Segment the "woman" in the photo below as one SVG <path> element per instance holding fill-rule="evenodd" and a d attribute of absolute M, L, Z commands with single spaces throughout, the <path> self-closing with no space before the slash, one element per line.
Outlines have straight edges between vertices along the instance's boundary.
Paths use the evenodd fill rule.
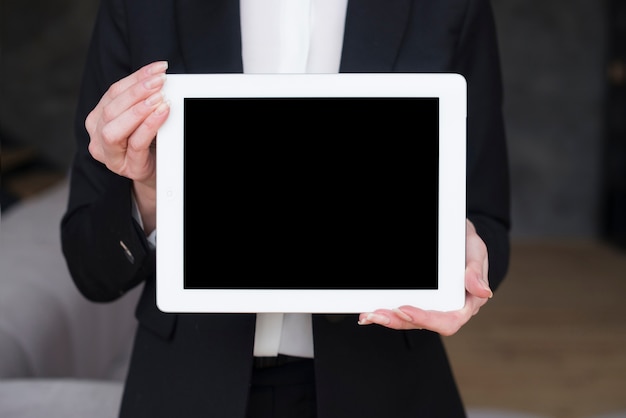
<path fill-rule="evenodd" d="M 483 307 L 507 273 L 509 250 L 509 182 L 496 29 L 489 0 L 136 0 L 102 0 L 87 58 L 76 118 L 77 148 L 72 168 L 69 202 L 61 227 L 63 252 L 76 287 L 91 301 L 112 301 L 139 284 L 145 285 L 136 313 L 139 324 L 120 412 L 121 417 L 332 417 L 465 417 L 464 407 L 440 337 L 453 334 Z M 160 92 L 168 73 L 303 72 L 453 72 L 462 74 L 468 83 L 468 113 L 466 303 L 462 310 L 451 312 L 428 312 L 409 306 L 350 315 L 309 315 L 293 318 L 297 327 L 282 328 L 281 345 L 298 347 L 268 354 L 258 349 L 268 332 L 263 317 L 252 314 L 164 314 L 155 305 L 156 133 L 169 114 L 169 104 Z M 207 120 L 207 135 L 219 135 Z"/>

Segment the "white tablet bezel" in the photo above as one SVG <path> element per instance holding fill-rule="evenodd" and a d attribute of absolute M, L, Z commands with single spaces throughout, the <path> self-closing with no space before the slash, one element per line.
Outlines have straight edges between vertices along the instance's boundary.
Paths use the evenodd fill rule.
<path fill-rule="evenodd" d="M 381 308 L 393 308 L 404 305 L 411 305 L 430 310 L 450 311 L 463 307 L 465 295 L 464 276 L 465 266 L 466 190 L 466 81 L 461 75 L 449 73 L 380 73 L 360 74 L 168 74 L 164 92 L 171 109 L 168 119 L 158 132 L 157 173 L 157 305 L 163 312 L 196 313 L 223 312 L 278 312 L 353 313 L 366 312 Z M 184 182 L 183 105 L 185 98 L 290 97 L 387 97 L 439 97 L 439 156 L 438 289 L 184 289 L 183 282 L 184 261 Z M 202 237 L 197 237 L 197 245 L 202 245 Z"/>

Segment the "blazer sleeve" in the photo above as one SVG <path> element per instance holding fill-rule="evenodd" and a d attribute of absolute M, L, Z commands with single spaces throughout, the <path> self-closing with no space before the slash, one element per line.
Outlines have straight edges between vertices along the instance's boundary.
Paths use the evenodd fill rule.
<path fill-rule="evenodd" d="M 468 88 L 468 105 L 467 128 L 468 141 L 467 154 L 467 216 L 474 224 L 478 233 L 487 245 L 489 256 L 489 276 L 490 286 L 495 290 L 504 278 L 508 270 L 510 251 L 510 194 L 508 156 L 503 111 L 503 92 L 499 53 L 494 16 L 489 0 L 470 0 L 460 34 L 458 46 L 454 61 L 453 68 L 466 77 Z"/>
<path fill-rule="evenodd" d="M 190 0 L 183 2 L 172 0 L 102 0 L 97 15 L 86 59 L 75 119 L 76 150 L 70 173 L 70 193 L 67 209 L 61 221 L 61 234 L 62 248 L 71 276 L 78 288 L 87 298 L 98 301 L 107 301 L 115 299 L 140 283 L 155 278 L 155 251 L 150 249 L 143 231 L 132 216 L 131 181 L 115 174 L 93 159 L 88 151 L 89 137 L 84 125 L 87 116 L 112 84 L 147 64 L 159 60 L 168 60 L 170 73 L 181 72 L 242 72 L 238 2 L 230 0 Z"/>
<path fill-rule="evenodd" d="M 80 292 L 89 299 L 96 301 L 109 301 L 119 297 L 152 275 L 155 269 L 155 254 L 148 244 L 144 232 L 132 216 L 131 181 L 115 174 L 91 157 L 88 151 L 89 137 L 85 127 L 85 121 L 88 114 L 96 105 L 110 85 L 133 71 L 127 44 L 128 35 L 125 25 L 123 6 L 119 0 L 101 1 L 87 55 L 75 118 L 76 151 L 70 170 L 70 190 L 67 207 L 61 221 L 61 237 L 62 251 L 72 278 Z"/>

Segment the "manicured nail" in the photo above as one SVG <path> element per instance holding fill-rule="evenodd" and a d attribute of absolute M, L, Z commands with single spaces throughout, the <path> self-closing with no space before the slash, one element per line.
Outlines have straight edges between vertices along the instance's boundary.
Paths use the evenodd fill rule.
<path fill-rule="evenodd" d="M 155 109 L 154 113 L 158 115 L 160 115 L 166 112 L 169 108 L 169 101 L 164 101 Z"/>
<path fill-rule="evenodd" d="M 163 73 L 164 72 L 168 69 L 168 65 L 169 65 L 167 61 L 161 61 L 153 63 L 153 65 L 148 68 L 148 73 L 151 74 Z"/>
<path fill-rule="evenodd" d="M 483 288 L 488 291 L 489 291 L 489 296 L 487 297 L 491 298 L 493 297 L 493 293 L 486 278 L 482 278 L 481 280 Z"/>
<path fill-rule="evenodd" d="M 370 322 L 377 323 L 383 325 L 387 325 L 390 323 L 390 319 L 386 316 L 380 314 L 372 313 L 368 313 L 366 319 Z"/>
<path fill-rule="evenodd" d="M 370 320 L 369 322 L 366 316 L 365 318 L 361 319 L 359 319 L 358 324 L 359 325 L 367 325 L 371 324 Z"/>
<path fill-rule="evenodd" d="M 144 102 L 146 106 L 150 107 L 155 106 L 163 101 L 164 97 L 161 91 L 157 92 L 158 93 L 153 94 L 147 98 Z"/>
<path fill-rule="evenodd" d="M 150 90 L 159 87 L 161 87 L 164 83 L 166 79 L 166 74 L 162 73 L 161 74 L 157 74 L 145 80 L 143 84 L 146 89 Z"/>

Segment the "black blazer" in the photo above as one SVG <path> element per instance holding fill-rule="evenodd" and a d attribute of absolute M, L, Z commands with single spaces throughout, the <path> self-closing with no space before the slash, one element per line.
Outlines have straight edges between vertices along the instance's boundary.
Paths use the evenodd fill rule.
<path fill-rule="evenodd" d="M 171 73 L 242 73 L 239 2 L 235 0 L 102 0 L 87 58 L 76 115 L 77 148 L 71 171 L 71 186 L 67 210 L 61 222 L 62 247 L 70 273 L 78 289 L 91 301 L 112 301 L 140 283 L 146 284 L 136 312 L 139 324 L 121 410 L 121 417 L 182 417 L 243 418 L 251 373 L 255 320 L 254 314 L 163 314 L 155 305 L 155 256 L 131 213 L 131 182 L 114 174 L 88 154 L 89 138 L 84 126 L 85 117 L 112 83 L 151 61 L 168 60 Z M 509 255 L 509 182 L 502 105 L 501 77 L 495 26 L 489 0 L 349 0 L 340 72 L 460 72 L 468 81 L 468 125 L 467 212 L 488 247 L 491 285 L 495 289 L 506 274 Z M 357 315 L 313 315 L 318 409 L 319 418 L 443 417 L 464 417 L 464 409 L 439 335 L 428 331 L 397 331 L 378 326 L 357 326 Z M 119 244 L 121 239 L 131 251 L 135 260 L 128 259 Z"/>

